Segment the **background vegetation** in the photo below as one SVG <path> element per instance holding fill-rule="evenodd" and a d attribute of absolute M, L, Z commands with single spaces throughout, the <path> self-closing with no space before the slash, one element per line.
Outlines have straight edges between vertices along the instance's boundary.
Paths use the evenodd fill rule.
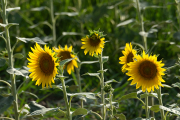
<path fill-rule="evenodd" d="M 105 47 L 103 52 L 104 56 L 109 56 L 109 61 L 103 66 L 109 70 L 105 74 L 105 80 L 115 79 L 120 83 L 112 83 L 112 87 L 114 88 L 114 100 L 116 100 L 125 94 L 137 91 L 134 85 L 130 87 L 130 82 L 126 81 L 129 77 L 122 73 L 121 69 L 122 65 L 119 64 L 119 57 L 122 56 L 122 51 L 126 43 L 132 42 L 137 50 L 139 50 L 139 46 L 137 44 L 143 45 L 142 37 L 140 33 L 141 29 L 137 13 L 136 6 L 132 0 L 74 0 L 54 0 L 54 9 L 55 17 L 58 16 L 56 22 L 56 34 L 58 42 L 57 45 L 61 45 L 63 47 L 67 44 L 68 46 L 73 45 L 74 51 L 78 54 L 79 60 L 84 61 L 97 60 L 97 58 L 88 55 L 84 55 L 84 50 L 81 49 L 81 38 L 90 33 L 89 30 L 97 30 L 104 31 L 106 42 Z M 167 85 L 171 85 L 179 81 L 179 66 L 177 65 L 180 48 L 180 24 L 178 18 L 177 8 L 174 0 L 140 0 L 145 30 L 147 34 L 148 50 L 155 54 L 159 54 L 158 60 L 162 60 L 165 64 L 165 67 L 168 68 L 167 73 L 164 77 Z M 8 0 L 8 7 L 20 7 L 20 11 L 14 11 L 9 14 L 9 23 L 19 23 L 19 26 L 14 26 L 10 28 L 10 34 L 12 45 L 16 43 L 16 37 L 20 37 L 31 38 L 38 37 L 52 47 L 53 32 L 47 24 L 52 24 L 51 17 L 47 9 L 45 8 L 50 7 L 50 0 Z M 63 95 L 60 91 L 53 89 L 42 91 L 40 86 L 35 86 L 35 82 L 28 80 L 23 85 L 20 91 L 25 91 L 34 93 L 34 96 L 23 92 L 19 97 L 19 104 L 20 108 L 25 104 L 33 100 L 39 102 L 44 106 L 49 107 L 57 106 L 64 107 Z M 132 99 L 131 99 L 120 102 L 117 111 L 124 114 L 128 120 L 135 118 L 139 116 L 145 117 L 145 111 L 141 108 L 142 104 L 138 100 Z M 27 44 L 19 42 L 14 52 L 17 53 L 22 53 L 24 57 L 15 61 L 15 68 L 19 68 L 22 66 L 27 66 L 27 62 L 28 53 L 32 50 L 29 48 L 34 46 L 34 42 L 30 42 Z M 94 77 L 82 76 L 82 91 L 92 92 L 96 93 L 100 92 L 100 87 L 99 80 Z M 162 93 L 169 93 L 169 96 L 163 96 L 163 100 L 164 106 L 172 104 L 176 102 L 179 104 L 179 98 L 175 95 L 179 92 L 179 88 L 162 88 Z M 81 69 L 81 75 L 88 72 L 95 72 L 99 70 L 99 63 L 95 63 L 91 65 L 83 65 Z M 0 64 L 0 79 L 5 80 L 10 79 L 6 71 L 8 65 L 4 65 Z M 77 81 L 74 72 L 69 78 L 68 86 L 77 85 Z M 10 92 L 5 84 L 0 83 L 0 88 L 1 94 L 6 94 Z M 0 52 L 6 51 L 5 47 L 5 43 L 0 37 Z M 9 116 L 13 111 L 13 107 L 11 107 L 3 114 L 0 116 Z M 17 87 L 25 80 L 22 76 L 17 76 Z M 79 102 L 75 99 L 73 99 L 74 106 L 78 106 Z M 76 92 L 72 86 L 72 90 L 68 88 L 68 92 Z M 155 113 L 156 116 L 160 118 L 160 113 Z M 2 57 L 6 57 L 7 53 L 0 56 Z M 85 103 L 85 108 L 90 106 Z M 68 72 L 64 74 L 68 77 Z M 0 22 L 2 23 L 2 18 L 0 18 Z M 60 82 L 55 81 L 57 85 Z M 0 31 L 4 31 L 2 27 Z M 54 115 L 52 118 L 56 118 Z"/>

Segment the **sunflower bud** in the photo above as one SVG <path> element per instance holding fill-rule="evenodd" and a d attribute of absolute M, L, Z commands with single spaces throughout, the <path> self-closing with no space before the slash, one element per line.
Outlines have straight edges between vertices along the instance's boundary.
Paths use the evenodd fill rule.
<path fill-rule="evenodd" d="M 107 93 L 109 93 L 112 89 L 111 83 L 110 85 L 106 84 L 104 87 L 104 91 Z"/>

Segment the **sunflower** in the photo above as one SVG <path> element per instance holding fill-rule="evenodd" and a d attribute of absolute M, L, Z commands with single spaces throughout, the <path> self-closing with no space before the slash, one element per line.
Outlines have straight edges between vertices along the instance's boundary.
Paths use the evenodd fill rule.
<path fill-rule="evenodd" d="M 86 49 L 84 50 L 85 56 L 89 51 L 89 55 L 93 56 L 95 52 L 97 54 L 95 55 L 101 54 L 102 50 L 103 47 L 104 49 L 104 45 L 105 41 L 104 43 L 105 38 L 100 36 L 104 36 L 98 31 L 90 31 L 90 36 L 86 36 L 86 37 L 81 39 L 83 46 L 82 45 L 81 49 Z"/>
<path fill-rule="evenodd" d="M 45 45 L 44 47 L 44 51 L 36 42 L 35 48 L 30 47 L 33 52 L 29 52 L 29 57 L 31 58 L 27 58 L 29 61 L 28 66 L 26 66 L 30 68 L 30 70 L 28 71 L 33 72 L 29 75 L 31 79 L 32 77 L 32 81 L 36 81 L 36 85 L 38 85 L 39 86 L 42 82 L 42 87 L 43 89 L 45 85 L 48 89 L 48 84 L 51 88 L 51 82 L 55 83 L 54 82 L 54 77 L 55 77 L 57 73 L 57 68 L 55 67 L 59 65 L 60 64 L 56 62 L 57 58 L 54 57 L 55 53 Z"/>
<path fill-rule="evenodd" d="M 136 50 L 132 49 L 132 47 L 131 43 L 129 44 L 130 43 L 126 43 L 126 46 L 124 51 L 122 51 L 122 52 L 124 56 L 120 57 L 119 58 L 120 62 L 118 63 L 123 64 L 124 64 L 122 67 L 122 72 L 125 72 L 126 70 L 127 67 L 128 69 L 128 65 L 127 64 L 134 61 L 134 59 L 133 59 L 136 54 Z"/>
<path fill-rule="evenodd" d="M 64 68 L 67 66 L 67 71 L 70 75 L 72 70 L 74 73 L 74 67 L 78 68 L 77 61 L 76 62 L 77 58 L 74 57 L 76 56 L 72 53 L 72 46 L 71 46 L 68 48 L 66 44 L 64 49 L 59 46 L 58 48 L 60 49 L 54 48 L 53 50 L 57 53 L 57 57 L 61 57 L 60 58 L 61 61 L 67 59 L 75 58 L 75 59 L 74 59 L 67 63 L 66 64 Z"/>
<path fill-rule="evenodd" d="M 145 92 L 146 88 L 148 92 L 154 91 L 154 86 L 157 89 L 159 89 L 159 86 L 162 86 L 161 82 L 166 82 L 162 79 L 162 75 L 165 75 L 164 72 L 167 69 L 161 68 L 165 65 L 162 63 L 161 62 L 163 61 L 157 61 L 157 56 L 155 55 L 151 56 L 153 55 L 148 56 L 143 50 L 143 53 L 142 58 L 140 55 L 136 56 L 135 57 L 136 61 L 128 63 L 128 66 L 130 67 L 127 68 L 128 72 L 126 73 L 128 76 L 132 76 L 127 80 L 132 80 L 131 85 L 136 84 L 136 89 L 138 89 L 141 85 L 142 87 L 142 91 Z"/>

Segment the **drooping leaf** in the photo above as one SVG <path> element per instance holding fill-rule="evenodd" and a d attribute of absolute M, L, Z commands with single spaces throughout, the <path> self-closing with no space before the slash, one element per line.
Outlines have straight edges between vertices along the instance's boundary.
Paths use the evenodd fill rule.
<path fill-rule="evenodd" d="M 98 63 L 100 61 L 84 61 L 79 64 L 89 64 Z"/>
<path fill-rule="evenodd" d="M 141 94 L 140 97 L 141 99 L 146 97 L 149 96 L 153 97 L 158 98 L 157 94 L 155 93 L 143 93 L 145 94 Z"/>
<path fill-rule="evenodd" d="M 87 98 L 92 99 L 96 99 L 95 94 L 90 92 L 82 92 L 80 93 L 67 93 L 67 95 L 72 97 L 77 96 L 85 96 Z"/>
<path fill-rule="evenodd" d="M 171 112 L 175 114 L 180 115 L 180 112 L 174 109 L 173 109 L 160 105 L 159 108 L 163 110 Z"/>
<path fill-rule="evenodd" d="M 39 44 L 43 44 L 41 45 L 47 44 L 38 37 L 32 38 L 26 38 L 16 37 L 17 39 L 21 41 L 26 43 L 30 41 L 37 42 Z"/>
<path fill-rule="evenodd" d="M 0 26 L 8 29 L 12 26 L 15 25 L 20 25 L 16 23 L 12 23 L 4 24 L 0 23 Z"/>
<path fill-rule="evenodd" d="M 60 66 L 62 66 L 62 67 L 67 63 L 74 59 L 75 58 L 69 58 L 71 59 L 67 59 L 60 61 Z"/>
<path fill-rule="evenodd" d="M 12 74 L 24 76 L 20 71 L 14 68 L 8 68 L 6 71 L 10 74 Z"/>
<path fill-rule="evenodd" d="M 40 6 L 42 7 L 31 8 L 31 11 L 41 11 L 47 9 L 49 9 L 45 6 Z"/>
<path fill-rule="evenodd" d="M 159 112 L 160 110 L 159 105 L 154 105 L 152 106 L 151 106 L 150 110 L 155 112 Z"/>
<path fill-rule="evenodd" d="M 35 102 L 37 101 L 31 101 L 29 104 L 30 112 L 33 112 L 37 110 L 45 109 L 45 107 L 37 103 Z"/>
<path fill-rule="evenodd" d="M 104 56 L 103 55 L 102 60 L 103 63 L 108 61 L 109 57 L 110 56 Z"/>
<path fill-rule="evenodd" d="M 178 82 L 175 83 L 171 85 L 174 87 L 178 87 L 180 90 L 180 83 Z"/>
<path fill-rule="evenodd" d="M 126 120 L 126 116 L 122 113 L 121 114 L 117 114 L 113 115 L 115 116 L 121 120 Z"/>
<path fill-rule="evenodd" d="M 5 65 L 6 61 L 5 59 L 0 58 L 0 67 L 3 67 Z"/>
<path fill-rule="evenodd" d="M 63 91 L 63 89 L 61 85 L 52 85 L 52 88 L 57 88 Z M 47 87 L 49 88 L 45 87 L 42 89 L 40 90 L 46 90 L 51 89 L 51 87 Z"/>
<path fill-rule="evenodd" d="M 172 87 L 166 84 L 161 84 L 165 87 L 168 88 L 172 88 Z"/>
<path fill-rule="evenodd" d="M 8 109 L 11 105 L 14 99 L 13 96 L 4 97 L 0 95 L 0 114 L 1 114 Z"/>
<path fill-rule="evenodd" d="M 15 7 L 13 8 L 9 8 L 5 10 L 8 12 L 15 11 L 16 10 L 20 10 L 20 7 Z"/>
<path fill-rule="evenodd" d="M 126 95 L 124 95 L 117 101 L 120 101 L 132 98 L 137 98 L 137 92 L 133 92 Z"/>
<path fill-rule="evenodd" d="M 69 35 L 82 35 L 80 36 L 84 35 L 82 33 L 72 32 L 62 32 L 63 37 L 64 36 Z"/>
<path fill-rule="evenodd" d="M 21 59 L 25 56 L 24 55 L 20 53 L 17 53 L 12 56 L 15 58 Z"/>
<path fill-rule="evenodd" d="M 40 25 L 46 25 L 50 27 L 51 29 L 52 27 L 52 26 L 49 22 L 45 21 L 41 22 L 40 22 L 36 24 L 29 27 L 31 29 L 38 27 Z"/>
<path fill-rule="evenodd" d="M 79 108 L 75 110 L 72 114 L 72 116 L 83 115 L 85 115 L 89 112 L 84 108 Z"/>

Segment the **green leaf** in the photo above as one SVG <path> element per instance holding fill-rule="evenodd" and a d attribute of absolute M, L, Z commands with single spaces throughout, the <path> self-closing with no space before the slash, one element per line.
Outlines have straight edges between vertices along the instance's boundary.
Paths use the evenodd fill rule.
<path fill-rule="evenodd" d="M 76 12 L 61 12 L 59 13 L 55 13 L 55 15 L 66 15 L 71 17 L 72 16 L 76 16 L 80 13 Z"/>
<path fill-rule="evenodd" d="M 83 108 L 79 108 L 75 110 L 72 114 L 72 116 L 83 115 L 85 115 L 89 112 L 85 109 Z"/>
<path fill-rule="evenodd" d="M 0 58 L 0 67 L 3 67 L 5 65 L 6 61 L 5 59 Z"/>
<path fill-rule="evenodd" d="M 139 117 L 134 119 L 135 120 L 155 120 L 155 118 L 152 118 L 154 117 L 144 119 L 144 118 Z"/>
<path fill-rule="evenodd" d="M 71 87 L 70 85 L 68 89 L 72 92 L 76 91 L 79 87 L 78 85 L 71 85 Z"/>
<path fill-rule="evenodd" d="M 133 18 L 128 20 L 127 20 L 120 23 L 115 27 L 117 27 L 124 26 L 129 24 L 135 21 L 135 19 Z"/>
<path fill-rule="evenodd" d="M 8 29 L 12 26 L 15 25 L 20 25 L 16 23 L 12 23 L 4 24 L 0 23 L 0 26 Z"/>
<path fill-rule="evenodd" d="M 108 71 L 107 70 L 109 69 L 103 69 L 105 70 L 100 70 L 96 72 L 101 73 Z"/>
<path fill-rule="evenodd" d="M 168 107 L 162 106 L 160 104 L 159 108 L 163 110 L 171 112 L 177 115 L 180 115 L 180 112 L 174 109 L 166 108 Z"/>
<path fill-rule="evenodd" d="M 157 94 L 155 93 L 143 93 L 145 94 L 141 94 L 140 97 L 141 99 L 146 97 L 149 96 L 153 97 L 158 98 Z"/>
<path fill-rule="evenodd" d="M 100 73 L 86 73 L 81 76 L 85 75 L 94 76 L 98 78 L 100 81 L 101 79 L 99 76 Z"/>
<path fill-rule="evenodd" d="M 31 29 L 38 27 L 40 25 L 46 25 L 50 27 L 52 30 L 52 26 L 49 22 L 45 21 L 42 21 L 44 22 L 40 22 L 36 24 L 29 27 Z"/>
<path fill-rule="evenodd" d="M 100 61 L 84 61 L 80 63 L 81 65 L 84 64 L 89 64 L 98 63 Z"/>
<path fill-rule="evenodd" d="M 21 59 L 25 56 L 24 55 L 20 53 L 17 53 L 12 56 L 15 58 Z"/>
<path fill-rule="evenodd" d="M 60 66 L 62 66 L 62 67 L 67 63 L 74 59 L 75 58 L 69 58 L 71 59 L 67 59 L 60 61 Z"/>
<path fill-rule="evenodd" d="M 110 56 L 104 56 L 103 55 L 102 60 L 103 63 L 108 61 L 109 57 Z"/>
<path fill-rule="evenodd" d="M 16 10 L 20 10 L 20 7 L 15 7 L 13 8 L 9 8 L 5 10 L 8 12 L 15 11 Z"/>
<path fill-rule="evenodd" d="M 85 96 L 87 98 L 92 99 L 96 99 L 95 94 L 90 92 L 83 92 L 81 93 L 67 93 L 67 95 L 71 97 L 78 96 Z"/>
<path fill-rule="evenodd" d="M 174 87 L 178 87 L 180 90 L 180 83 L 178 82 L 175 83 L 171 85 Z"/>
<path fill-rule="evenodd" d="M 117 114 L 113 115 L 115 116 L 121 120 L 126 120 L 126 116 L 122 113 L 121 114 Z"/>
<path fill-rule="evenodd" d="M 120 101 L 132 98 L 139 98 L 137 96 L 137 92 L 133 92 L 131 93 L 130 93 L 121 97 L 118 101 Z"/>
<path fill-rule="evenodd" d="M 39 99 L 38 96 L 33 93 L 25 91 L 21 91 L 21 93 L 25 93 L 33 96 L 38 99 Z"/>
<path fill-rule="evenodd" d="M 37 42 L 39 44 L 43 44 L 41 45 L 47 44 L 38 37 L 32 38 L 26 38 L 16 37 L 17 39 L 21 41 L 26 43 L 30 41 Z"/>
<path fill-rule="evenodd" d="M 33 111 L 44 109 L 45 107 L 37 103 L 35 102 L 37 101 L 32 101 L 29 103 L 30 111 L 31 112 L 35 112 Z"/>
<path fill-rule="evenodd" d="M 52 88 L 50 87 L 46 88 L 48 87 L 45 87 L 42 89 L 39 90 L 49 90 L 47 89 L 57 88 L 63 91 L 63 89 L 61 85 L 52 85 Z"/>
<path fill-rule="evenodd" d="M 114 82 L 118 83 L 116 80 L 112 79 L 113 80 L 109 80 L 104 83 L 106 84 Z"/>
<path fill-rule="evenodd" d="M 24 75 L 18 70 L 14 68 L 8 68 L 6 71 L 10 74 L 20 75 L 24 77 Z"/>
<path fill-rule="evenodd" d="M 79 35 L 83 36 L 83 34 L 82 33 L 72 32 L 62 32 L 63 37 L 64 36 L 69 35 Z"/>
<path fill-rule="evenodd" d="M 47 9 L 48 11 L 49 8 L 45 6 L 40 6 L 42 7 L 31 8 L 31 11 L 41 11 Z"/>
<path fill-rule="evenodd" d="M 159 105 L 153 105 L 150 109 L 151 111 L 158 112 L 160 111 Z"/>
<path fill-rule="evenodd" d="M 168 88 L 172 88 L 172 87 L 166 84 L 161 84 L 165 87 Z"/>
<path fill-rule="evenodd" d="M 0 95 L 0 114 L 1 114 L 8 109 L 11 105 L 14 99 L 13 96 L 4 97 Z"/>

